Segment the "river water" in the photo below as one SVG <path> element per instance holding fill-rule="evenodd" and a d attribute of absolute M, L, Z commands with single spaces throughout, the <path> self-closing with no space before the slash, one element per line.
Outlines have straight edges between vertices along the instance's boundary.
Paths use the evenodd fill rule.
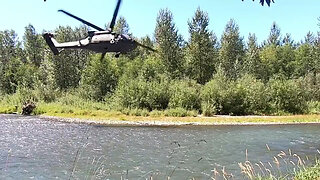
<path fill-rule="evenodd" d="M 43 118 L 14 115 L 0 115 L 0 179 L 144 179 L 152 177 L 156 179 L 166 179 L 170 177 L 174 179 L 209 179 L 215 175 L 212 170 L 216 169 L 221 172 L 214 176 L 222 178 L 221 173 L 222 169 L 233 175 L 234 179 L 243 179 L 238 163 L 248 160 L 252 162 L 272 163 L 274 171 L 277 169 L 273 162 L 273 157 L 277 155 L 280 151 L 284 151 L 289 158 L 289 150 L 305 159 L 306 163 L 310 162 L 318 153 L 316 149 L 320 149 L 320 125 L 283 125 L 261 126 L 228 126 L 194 127 L 119 127 L 96 126 L 47 121 Z M 281 171 L 288 170 L 290 165 L 282 164 Z M 293 156 L 292 163 L 297 163 Z M 310 157 L 307 162 L 306 156 Z"/>

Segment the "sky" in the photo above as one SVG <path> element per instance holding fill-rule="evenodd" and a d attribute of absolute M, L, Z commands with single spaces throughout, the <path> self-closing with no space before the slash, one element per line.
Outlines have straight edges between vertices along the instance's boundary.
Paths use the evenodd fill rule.
<path fill-rule="evenodd" d="M 160 9 L 168 8 L 174 14 L 174 21 L 179 32 L 187 41 L 189 37 L 187 21 L 192 18 L 197 8 L 199 7 L 208 13 L 210 20 L 209 29 L 213 31 L 220 40 L 226 24 L 232 17 L 239 26 L 241 35 L 246 39 L 249 33 L 255 33 L 260 43 L 268 37 L 272 23 L 275 22 L 280 26 L 282 35 L 290 33 L 294 40 L 297 41 L 303 40 L 308 31 L 315 33 L 320 30 L 317 19 L 320 17 L 320 0 L 278 0 L 269 7 L 260 5 L 258 1 L 253 2 L 250 0 L 240 1 L 242 0 L 123 0 L 119 15 L 125 17 L 129 25 L 131 33 L 136 37 L 153 36 L 156 22 L 156 18 Z M 56 11 L 62 9 L 78 16 L 98 26 L 103 27 L 111 21 L 114 9 L 116 4 L 116 0 L 46 0 L 46 3 L 42 0 L 2 0 L 0 8 L 0 30 L 13 29 L 18 33 L 20 41 L 22 39 L 25 25 L 32 24 L 38 33 L 45 31 L 52 31 L 60 25 L 69 25 L 72 27 L 79 27 L 81 23 L 61 13 Z"/>

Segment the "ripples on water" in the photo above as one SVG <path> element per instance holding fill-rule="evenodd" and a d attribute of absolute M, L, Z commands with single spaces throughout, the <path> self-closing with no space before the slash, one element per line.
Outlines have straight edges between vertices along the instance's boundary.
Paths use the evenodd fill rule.
<path fill-rule="evenodd" d="M 0 179 L 27 179 L 31 178 L 40 179 L 67 179 L 72 176 L 76 179 L 89 179 L 93 176 L 97 179 L 118 179 L 122 178 L 137 179 L 145 179 L 151 176 L 155 179 L 165 179 L 170 176 L 174 179 L 208 179 L 213 176 L 212 169 L 221 169 L 225 166 L 227 171 L 242 179 L 238 162 L 246 161 L 246 150 L 248 150 L 248 159 L 252 161 L 272 161 L 273 157 L 281 151 L 290 149 L 294 152 L 304 157 L 305 155 L 314 156 L 320 148 L 320 134 L 318 125 L 282 126 L 236 126 L 161 128 L 155 127 L 112 127 L 81 125 L 41 120 L 36 117 L 26 117 L 14 115 L 0 115 L 0 141 L 1 145 L 0 154 Z M 267 151 L 266 144 L 270 147 L 271 151 Z"/>

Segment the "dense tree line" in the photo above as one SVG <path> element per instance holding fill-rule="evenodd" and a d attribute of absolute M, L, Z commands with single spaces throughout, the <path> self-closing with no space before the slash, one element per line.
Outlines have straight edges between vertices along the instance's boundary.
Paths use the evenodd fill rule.
<path fill-rule="evenodd" d="M 156 22 L 154 37 L 144 37 L 138 40 L 157 49 L 158 53 L 152 53 L 142 48 L 138 48 L 132 52 L 117 58 L 110 55 L 101 60 L 99 55 L 83 50 L 70 50 L 64 51 L 58 56 L 53 55 L 42 37 L 31 24 L 27 26 L 22 41 L 18 41 L 17 34 L 12 30 L 0 31 L 0 96 L 25 92 L 35 101 L 52 102 L 57 101 L 63 92 L 73 92 L 79 99 L 104 102 L 111 109 L 117 110 L 130 109 L 143 109 L 149 111 L 171 109 L 195 110 L 206 115 L 223 114 L 231 114 L 235 115 L 252 114 L 307 113 L 320 111 L 320 33 L 314 34 L 310 32 L 306 34 L 305 39 L 299 42 L 294 41 L 289 34 L 282 35 L 280 28 L 276 23 L 272 23 L 268 39 L 259 44 L 255 35 L 250 33 L 246 41 L 240 34 L 240 29 L 236 22 L 232 19 L 227 23 L 220 39 L 209 29 L 209 15 L 198 7 L 193 17 L 187 23 L 190 35 L 187 41 L 180 34 L 174 22 L 173 14 L 167 9 L 160 10 Z M 76 28 L 59 26 L 55 31 L 56 39 L 61 42 L 77 40 L 87 35 L 87 28 L 83 26 Z M 121 17 L 115 27 L 115 31 L 130 34 L 129 26 L 125 19 Z"/>

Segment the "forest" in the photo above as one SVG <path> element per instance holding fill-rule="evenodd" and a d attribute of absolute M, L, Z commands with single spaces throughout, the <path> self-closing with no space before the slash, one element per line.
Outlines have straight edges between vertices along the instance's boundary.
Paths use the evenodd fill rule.
<path fill-rule="evenodd" d="M 274 22 L 271 26 L 268 38 L 260 43 L 254 33 L 249 34 L 248 39 L 244 39 L 240 34 L 240 29 L 235 20 L 231 19 L 226 25 L 221 38 L 217 37 L 209 27 L 209 15 L 199 8 L 187 23 L 189 30 L 189 36 L 187 40 L 181 36 L 175 24 L 172 12 L 166 8 L 159 11 L 153 37 L 147 37 L 137 38 L 138 41 L 156 49 L 157 54 L 141 48 L 116 58 L 111 53 L 103 59 L 97 54 L 84 50 L 65 50 L 59 56 L 54 56 L 42 37 L 42 32 L 36 31 L 31 24 L 25 27 L 24 38 L 20 41 L 14 30 L 8 30 L 0 31 L 0 112 L 7 113 L 29 100 L 37 104 L 36 114 L 46 113 L 55 107 L 57 111 L 73 113 L 72 107 L 82 110 L 92 110 L 115 111 L 126 114 L 147 116 L 161 114 L 168 116 L 196 116 L 200 114 L 205 116 L 222 115 L 275 115 L 298 114 L 320 114 L 320 32 L 308 32 L 303 40 L 293 40 L 289 33 L 282 33 L 278 24 Z M 74 28 L 67 26 L 60 26 L 53 31 L 57 40 L 61 42 L 78 40 L 87 36 L 88 30 L 85 26 Z M 118 33 L 131 34 L 126 18 L 120 17 L 114 30 Z"/>

